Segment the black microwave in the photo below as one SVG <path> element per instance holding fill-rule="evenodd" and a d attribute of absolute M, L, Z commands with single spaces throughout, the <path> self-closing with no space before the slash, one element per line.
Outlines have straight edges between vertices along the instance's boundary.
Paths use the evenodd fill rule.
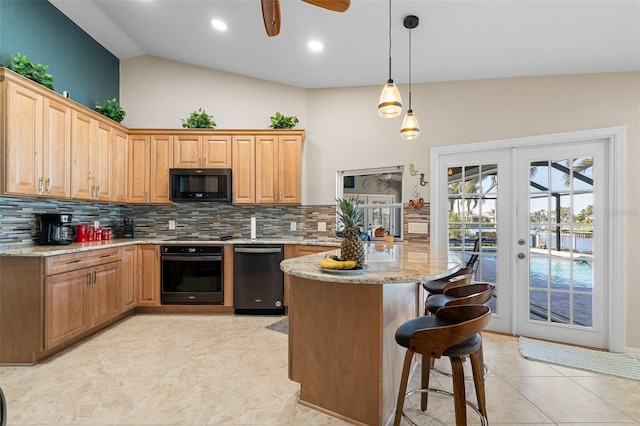
<path fill-rule="evenodd" d="M 170 169 L 170 200 L 175 202 L 194 201 L 231 202 L 231 169 Z"/>

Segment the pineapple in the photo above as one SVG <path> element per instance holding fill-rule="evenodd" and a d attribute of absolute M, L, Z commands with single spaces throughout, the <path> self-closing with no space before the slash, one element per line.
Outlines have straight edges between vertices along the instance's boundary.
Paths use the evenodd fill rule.
<path fill-rule="evenodd" d="M 341 245 L 341 260 L 355 260 L 357 263 L 354 269 L 359 269 L 363 267 L 364 261 L 364 249 L 362 241 L 360 239 L 361 232 L 360 227 L 363 218 L 363 214 L 362 210 L 358 209 L 357 202 L 357 198 L 352 197 L 349 199 L 336 199 L 338 209 L 337 214 L 339 219 L 342 223 L 345 238 Z"/>

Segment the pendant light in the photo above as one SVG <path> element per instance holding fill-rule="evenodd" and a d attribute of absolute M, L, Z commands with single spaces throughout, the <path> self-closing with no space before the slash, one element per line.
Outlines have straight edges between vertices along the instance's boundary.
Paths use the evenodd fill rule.
<path fill-rule="evenodd" d="M 402 103 L 400 93 L 391 76 L 391 0 L 389 0 L 389 78 L 381 93 L 378 106 L 378 110 L 380 117 L 387 118 L 391 118 L 398 117 L 402 111 Z"/>
<path fill-rule="evenodd" d="M 412 56 L 411 47 L 411 30 L 417 27 L 419 22 L 419 18 L 413 15 L 405 16 L 404 23 L 405 28 L 409 29 L 409 107 L 406 115 L 403 120 L 400 131 L 403 138 L 408 140 L 412 140 L 418 137 L 420 133 L 419 125 L 417 117 L 413 113 L 411 101 L 412 101 L 411 94 L 411 60 Z"/>

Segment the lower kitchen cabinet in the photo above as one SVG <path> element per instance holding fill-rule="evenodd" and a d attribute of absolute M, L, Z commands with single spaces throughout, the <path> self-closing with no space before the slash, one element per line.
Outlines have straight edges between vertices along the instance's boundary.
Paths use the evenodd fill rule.
<path fill-rule="evenodd" d="M 119 302 L 119 310 L 123 312 L 134 309 L 137 303 L 137 279 L 136 275 L 137 269 L 137 258 L 138 250 L 136 245 L 128 245 L 120 248 L 120 260 L 121 258 L 120 275 Z"/>
<path fill-rule="evenodd" d="M 160 306 L 160 246 L 154 244 L 144 245 L 138 245 L 138 306 Z"/>

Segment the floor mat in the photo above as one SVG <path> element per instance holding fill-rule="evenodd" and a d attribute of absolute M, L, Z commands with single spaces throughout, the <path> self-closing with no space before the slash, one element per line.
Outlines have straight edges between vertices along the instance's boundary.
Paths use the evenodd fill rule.
<path fill-rule="evenodd" d="M 520 353 L 525 358 L 567 367 L 640 381 L 640 362 L 634 357 L 630 355 L 606 352 L 532 339 L 520 336 L 519 345 Z"/>
<path fill-rule="evenodd" d="M 266 327 L 268 329 L 282 333 L 287 334 L 288 334 L 288 317 L 286 317 Z"/>

